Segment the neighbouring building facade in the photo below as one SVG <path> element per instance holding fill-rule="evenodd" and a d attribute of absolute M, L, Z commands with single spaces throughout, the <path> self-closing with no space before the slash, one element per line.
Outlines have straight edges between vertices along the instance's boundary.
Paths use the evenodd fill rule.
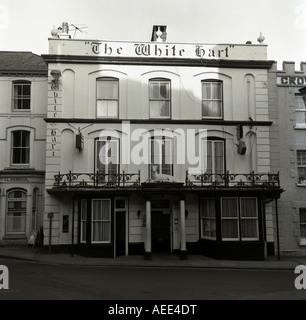
<path fill-rule="evenodd" d="M 306 97 L 305 93 L 306 83 L 306 62 L 301 62 L 299 70 L 296 70 L 295 62 L 283 62 L 283 69 L 278 71 L 275 64 L 271 69 L 269 73 L 269 95 L 271 99 L 269 102 L 270 118 L 273 122 L 270 136 L 271 140 L 270 144 L 271 148 L 271 169 L 280 171 L 280 179 L 282 182 L 282 187 L 285 191 L 282 195 L 278 205 L 279 219 L 280 250 L 282 254 L 293 255 L 305 255 L 306 251 Z"/>
<path fill-rule="evenodd" d="M 197 253 L 218 258 L 243 259 L 265 259 L 268 254 L 274 254 L 277 243 L 276 231 L 277 227 L 278 200 L 282 192 L 278 171 L 271 172 L 270 130 L 272 123 L 269 112 L 268 72 L 274 62 L 267 60 L 267 46 L 263 44 L 227 44 L 219 45 L 166 43 L 166 26 L 154 26 L 151 42 L 126 42 L 79 40 L 70 39 L 64 27 L 60 35 L 55 31 L 49 41 L 49 53 L 42 56 L 48 65 L 48 102 L 46 122 L 46 184 L 44 214 L 44 228 L 45 244 L 70 249 L 81 254 L 114 257 L 121 255 L 143 254 L 149 260 L 154 252 L 179 253 L 181 258 L 187 258 L 187 254 Z M 200 169 L 194 170 L 200 162 Z"/>
<path fill-rule="evenodd" d="M 26 243 L 32 231 L 38 232 L 43 225 L 43 206 L 45 183 L 45 148 L 46 124 L 44 120 L 47 112 L 47 66 L 42 57 L 29 52 L 10 52 L 0 51 L 0 58 L 0 151 L 0 244 L 17 244 Z"/>

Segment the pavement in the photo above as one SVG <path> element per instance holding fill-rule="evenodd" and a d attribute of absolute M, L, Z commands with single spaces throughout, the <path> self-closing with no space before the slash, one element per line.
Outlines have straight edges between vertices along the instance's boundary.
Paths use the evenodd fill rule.
<path fill-rule="evenodd" d="M 40 247 L 22 246 L 17 246 L 10 245 L 6 246 L 0 246 L 0 265 L 1 263 L 1 258 L 6 258 L 50 264 L 63 265 L 94 266 L 131 267 L 155 267 L 178 268 L 213 268 L 236 269 L 250 269 L 293 270 L 299 265 L 306 265 L 306 256 L 280 256 L 280 260 L 275 256 L 268 257 L 265 261 L 218 260 L 200 255 L 188 255 L 188 260 L 180 260 L 178 255 L 167 254 L 153 255 L 151 260 L 145 260 L 143 256 L 123 256 L 114 258 L 86 257 L 75 254 L 67 253 L 54 253 Z"/>

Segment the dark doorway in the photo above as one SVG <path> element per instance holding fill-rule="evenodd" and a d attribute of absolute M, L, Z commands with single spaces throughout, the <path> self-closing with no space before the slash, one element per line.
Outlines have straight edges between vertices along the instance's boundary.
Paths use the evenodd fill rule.
<path fill-rule="evenodd" d="M 126 237 L 125 228 L 125 220 L 126 212 L 124 211 L 118 211 L 120 212 L 116 212 L 116 256 L 120 256 L 125 255 L 125 247 L 126 243 L 125 241 Z"/>
<path fill-rule="evenodd" d="M 152 252 L 161 253 L 171 252 L 170 251 L 170 215 L 169 211 L 166 213 L 162 211 L 152 211 L 151 218 L 152 216 Z"/>

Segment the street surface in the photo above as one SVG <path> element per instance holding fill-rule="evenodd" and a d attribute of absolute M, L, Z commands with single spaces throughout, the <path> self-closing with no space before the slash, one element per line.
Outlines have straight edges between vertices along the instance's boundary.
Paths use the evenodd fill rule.
<path fill-rule="evenodd" d="M 0 290 L 0 300 L 124 300 L 185 300 L 187 304 L 194 303 L 199 300 L 306 300 L 306 289 L 297 290 L 294 285 L 296 275 L 293 270 L 248 270 L 193 268 L 121 267 L 79 266 L 55 265 L 9 259 L 1 259 L 0 264 L 9 267 L 9 290 Z"/>

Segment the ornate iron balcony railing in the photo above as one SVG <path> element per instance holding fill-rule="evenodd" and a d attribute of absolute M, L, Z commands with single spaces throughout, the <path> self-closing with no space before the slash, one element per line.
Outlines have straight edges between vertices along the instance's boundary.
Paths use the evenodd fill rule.
<path fill-rule="evenodd" d="M 105 174 L 98 171 L 95 173 L 72 173 L 70 170 L 68 174 L 63 174 L 59 173 L 53 177 L 55 177 L 54 187 L 61 188 L 88 188 L 111 187 L 136 187 L 140 186 L 140 171 L 137 173 L 125 173 L 125 170 L 121 173 Z"/>
<path fill-rule="evenodd" d="M 280 187 L 279 172 L 275 174 L 267 173 L 255 173 L 254 171 L 250 173 L 231 173 L 228 171 L 225 173 L 208 173 L 196 175 L 190 175 L 187 170 L 186 175 L 185 185 L 188 187 L 207 187 L 211 186 L 220 187 Z"/>

